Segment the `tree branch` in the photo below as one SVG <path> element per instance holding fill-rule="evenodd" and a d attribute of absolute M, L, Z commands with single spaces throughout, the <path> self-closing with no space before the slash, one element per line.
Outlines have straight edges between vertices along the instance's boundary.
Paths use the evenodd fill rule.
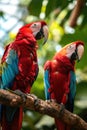
<path fill-rule="evenodd" d="M 82 119 L 78 116 L 74 114 L 73 114 L 65 109 L 62 109 L 61 105 L 58 104 L 53 102 L 45 101 L 42 100 L 37 98 L 35 95 L 30 94 L 26 95 L 26 100 L 27 101 L 23 102 L 23 98 L 20 96 L 10 92 L 9 91 L 0 89 L 0 104 L 11 106 L 15 107 L 14 106 L 20 107 L 21 106 L 30 110 L 33 110 L 38 112 L 42 114 L 46 114 L 50 116 L 61 120 L 72 127 L 73 128 L 77 129 L 76 130 L 80 129 L 78 130 L 87 130 L 87 123 Z"/>
<path fill-rule="evenodd" d="M 75 8 L 73 10 L 69 19 L 69 26 L 71 27 L 75 27 L 77 22 L 77 20 L 80 14 L 83 7 L 84 7 L 85 1 L 86 0 L 77 0 L 77 2 Z"/>

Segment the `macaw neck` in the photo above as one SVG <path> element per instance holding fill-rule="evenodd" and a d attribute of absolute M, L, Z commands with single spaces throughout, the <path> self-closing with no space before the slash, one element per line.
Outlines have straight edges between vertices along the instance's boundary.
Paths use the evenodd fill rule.
<path fill-rule="evenodd" d="M 54 60 L 57 60 L 58 62 L 58 66 L 61 66 L 59 67 L 60 69 L 60 70 L 65 72 L 74 71 L 75 69 L 74 70 L 75 62 L 71 62 L 69 58 L 65 56 L 60 55 L 56 55 L 54 58 Z"/>
<path fill-rule="evenodd" d="M 16 41 L 24 40 L 25 42 L 25 44 L 27 44 L 32 47 L 38 48 L 37 42 L 31 30 L 23 29 L 19 31 L 16 37 Z"/>

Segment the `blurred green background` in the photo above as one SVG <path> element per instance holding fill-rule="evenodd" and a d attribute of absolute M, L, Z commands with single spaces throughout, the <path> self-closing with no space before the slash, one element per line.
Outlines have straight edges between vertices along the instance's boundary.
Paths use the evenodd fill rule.
<path fill-rule="evenodd" d="M 14 0 L 0 0 L 0 57 L 2 56 L 4 49 L 3 49 L 5 45 L 14 40 L 14 39 L 19 28 L 23 25 L 30 22 L 38 20 L 44 20 L 47 22 L 49 29 L 50 35 L 49 33 L 49 38 L 45 46 L 42 46 L 42 39 L 39 43 L 38 56 L 39 70 L 39 74 L 37 79 L 32 88 L 31 93 L 33 93 L 43 100 L 45 100 L 44 91 L 44 86 L 43 77 L 44 73 L 43 68 L 44 64 L 47 60 L 52 58 L 55 53 L 63 46 L 67 44 L 76 40 L 80 40 L 84 41 L 85 45 L 85 51 L 84 55 L 82 59 L 79 63 L 76 63 L 76 67 L 77 85 L 77 91 L 75 101 L 75 106 L 74 113 L 78 114 L 79 115 L 86 121 L 87 121 L 87 44 L 87 0 Z M 53 118 L 47 117 L 49 116 L 39 114 L 39 113 L 27 110 L 25 110 L 24 120 L 23 121 L 22 130 L 53 130 L 55 129 L 54 122 Z M 78 3 L 78 9 L 79 11 L 72 14 L 74 8 Z M 75 17 L 76 15 L 76 19 L 71 19 Z"/>

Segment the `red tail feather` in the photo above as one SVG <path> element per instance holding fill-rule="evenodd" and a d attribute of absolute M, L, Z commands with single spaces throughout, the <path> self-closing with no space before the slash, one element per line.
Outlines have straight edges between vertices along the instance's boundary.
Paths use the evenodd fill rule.
<path fill-rule="evenodd" d="M 58 130 L 71 130 L 70 126 L 69 126 L 61 121 L 56 119 L 55 118 L 55 122 L 57 129 Z"/>
<path fill-rule="evenodd" d="M 5 110 L 3 111 L 3 115 L 2 126 L 2 130 L 20 130 L 22 125 L 23 113 L 23 108 L 19 108 L 15 114 L 14 118 L 12 122 L 7 122 L 5 114 Z"/>

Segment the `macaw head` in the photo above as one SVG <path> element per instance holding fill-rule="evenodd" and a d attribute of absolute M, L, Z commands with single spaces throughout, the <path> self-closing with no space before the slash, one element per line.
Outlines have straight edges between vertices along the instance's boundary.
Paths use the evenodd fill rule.
<path fill-rule="evenodd" d="M 29 24 L 24 25 L 19 31 L 20 33 L 22 31 L 23 32 L 27 34 L 27 35 L 31 32 L 35 38 L 36 40 L 40 40 L 40 39 L 44 38 L 44 40 L 43 44 L 45 44 L 48 38 L 48 29 L 47 25 L 45 21 L 39 21 L 37 22 L 33 22 Z"/>
<path fill-rule="evenodd" d="M 60 50 L 58 54 L 63 56 L 63 55 L 67 57 L 72 61 L 78 60 L 79 62 L 82 57 L 84 52 L 84 43 L 81 41 L 76 41 L 74 42 L 73 42 L 67 45 Z"/>

